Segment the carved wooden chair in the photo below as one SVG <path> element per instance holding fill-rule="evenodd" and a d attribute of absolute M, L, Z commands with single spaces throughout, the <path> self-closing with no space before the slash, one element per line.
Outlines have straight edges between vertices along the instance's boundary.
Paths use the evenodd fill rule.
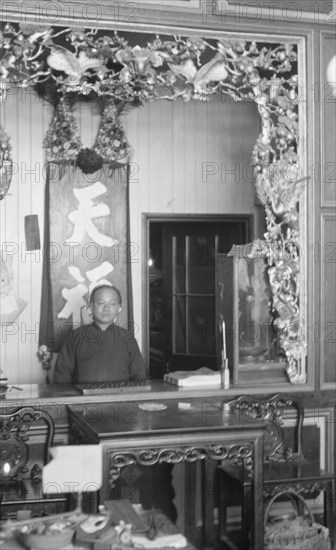
<path fill-rule="evenodd" d="M 319 459 L 313 460 L 306 459 L 303 452 L 303 432 L 304 410 L 302 403 L 293 396 L 281 394 L 277 394 L 267 398 L 260 398 L 253 396 L 241 396 L 225 404 L 227 414 L 233 414 L 247 422 L 261 421 L 265 422 L 266 426 L 264 437 L 264 483 L 259 495 L 266 501 L 285 488 L 293 488 L 305 498 L 315 498 L 323 492 L 323 505 L 324 523 L 330 529 L 331 548 L 336 541 L 335 534 L 335 521 L 333 515 L 333 500 L 335 496 L 335 481 L 333 469 L 326 471 L 321 469 Z M 242 466 L 235 465 L 228 461 L 223 461 L 218 467 L 217 471 L 219 492 L 218 498 L 219 506 L 219 548 L 249 550 L 251 509 L 252 503 L 252 489 L 251 480 Z M 241 505 L 241 523 L 239 529 L 230 528 L 227 519 L 228 507 Z M 290 425 L 295 429 L 284 429 L 285 419 L 291 419 Z"/>
<path fill-rule="evenodd" d="M 64 511 L 67 500 L 63 495 L 49 495 L 45 498 L 42 491 L 42 468 L 49 458 L 49 449 L 52 444 L 54 436 L 54 424 L 52 418 L 47 412 L 28 406 L 10 412 L 0 410 L 0 519 L 15 518 L 19 510 L 30 510 L 34 516 L 44 515 Z"/>

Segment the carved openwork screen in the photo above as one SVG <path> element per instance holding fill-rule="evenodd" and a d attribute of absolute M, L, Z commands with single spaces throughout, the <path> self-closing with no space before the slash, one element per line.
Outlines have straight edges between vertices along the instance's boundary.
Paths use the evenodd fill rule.
<path fill-rule="evenodd" d="M 104 163 L 127 163 L 130 152 L 124 145 L 121 152 L 119 140 L 110 138 L 109 123 L 118 130 L 119 109 L 155 101 L 173 101 L 180 97 L 185 101 L 207 101 L 215 94 L 220 93 L 229 96 L 238 102 L 248 101 L 256 103 L 260 117 L 260 132 L 251 154 L 255 168 L 257 196 L 265 209 L 266 231 L 263 238 L 254 242 L 249 251 L 250 260 L 264 260 L 267 266 L 271 292 L 270 309 L 286 361 L 287 374 L 291 383 L 304 383 L 306 379 L 306 338 L 304 306 L 305 272 L 302 251 L 304 245 L 305 167 L 304 151 L 299 138 L 304 129 L 300 112 L 304 91 L 300 76 L 303 70 L 299 63 L 303 56 L 303 41 L 292 38 L 251 37 L 207 30 L 180 31 L 176 29 L 147 29 L 146 33 L 132 32 L 132 28 L 125 23 L 122 30 L 113 32 L 102 29 L 42 26 L 13 22 L 2 25 L 1 54 L 6 61 L 1 90 L 4 97 L 9 86 L 34 87 L 44 98 L 53 100 L 58 109 L 58 125 L 63 130 L 49 135 L 45 148 L 46 160 L 79 163 L 79 141 L 69 113 L 72 103 L 80 98 L 99 100 L 102 107 L 101 125 L 90 158 L 96 170 Z"/>

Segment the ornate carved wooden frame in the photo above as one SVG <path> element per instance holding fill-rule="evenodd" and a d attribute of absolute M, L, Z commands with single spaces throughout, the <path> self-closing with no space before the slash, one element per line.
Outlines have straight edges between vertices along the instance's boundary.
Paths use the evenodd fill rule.
<path fill-rule="evenodd" d="M 116 102 L 138 102 L 182 98 L 186 101 L 194 99 L 204 101 L 217 92 L 232 96 L 237 101 L 254 101 L 257 105 L 261 121 L 261 130 L 252 154 L 256 176 L 256 191 L 265 209 L 267 229 L 263 240 L 255 241 L 251 254 L 253 258 L 263 257 L 267 263 L 272 295 L 272 309 L 281 347 L 286 355 L 288 376 L 291 383 L 306 383 L 305 266 L 302 252 L 305 248 L 305 204 L 306 200 L 305 139 L 299 140 L 305 133 L 303 109 L 305 99 L 304 72 L 304 38 L 254 36 L 253 40 L 246 35 L 202 29 L 189 29 L 142 27 L 142 31 L 154 33 L 152 39 L 143 45 L 139 39 L 139 31 L 134 35 L 132 25 L 123 24 L 124 33 L 114 33 L 94 28 L 38 26 L 26 23 L 8 23 L 3 27 L 2 46 L 5 62 L 1 77 L 1 90 L 3 97 L 11 86 L 27 87 L 42 83 L 53 86 L 61 97 L 67 98 L 72 94 L 103 96 Z"/>
<path fill-rule="evenodd" d="M 43 420 L 46 425 L 47 432 L 45 438 L 43 454 L 44 462 L 47 462 L 49 449 L 53 441 L 54 433 L 54 424 L 49 414 L 44 411 L 38 410 L 33 407 L 25 406 L 14 411 L 0 414 L 0 443 L 1 447 L 0 458 L 0 481 L 15 480 L 21 481 L 28 472 L 27 464 L 29 459 L 29 444 L 27 443 L 29 439 L 29 430 L 33 424 Z M 41 472 L 41 467 L 35 464 L 32 468 L 30 474 L 32 478 L 38 477 Z"/>
<path fill-rule="evenodd" d="M 285 460 L 289 460 L 294 457 L 302 459 L 303 455 L 302 431 L 304 418 L 304 409 L 301 401 L 296 399 L 289 395 L 283 394 L 276 394 L 263 398 L 257 398 L 253 396 L 243 395 L 226 403 L 231 413 L 236 415 L 237 421 L 243 419 L 246 421 L 261 421 L 265 423 L 266 427 L 264 438 L 264 458 L 265 462 L 276 462 Z M 290 414 L 295 418 L 295 422 L 293 426 L 295 431 L 295 448 L 292 448 L 285 444 L 283 430 L 283 425 L 285 420 Z"/>

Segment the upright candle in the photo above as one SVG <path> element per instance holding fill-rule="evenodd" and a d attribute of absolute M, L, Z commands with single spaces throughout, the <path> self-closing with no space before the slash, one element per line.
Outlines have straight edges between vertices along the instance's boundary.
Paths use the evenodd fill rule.
<path fill-rule="evenodd" d="M 223 363 L 226 358 L 226 340 L 225 327 L 225 323 L 223 319 L 222 321 L 222 327 L 223 349 Z"/>

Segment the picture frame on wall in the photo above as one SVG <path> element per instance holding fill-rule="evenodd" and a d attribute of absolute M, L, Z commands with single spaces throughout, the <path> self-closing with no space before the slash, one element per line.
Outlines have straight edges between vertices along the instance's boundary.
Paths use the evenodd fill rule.
<path fill-rule="evenodd" d="M 336 0 L 295 0 L 295 3 L 291 0 L 255 0 L 215 0 L 214 7 L 214 15 L 220 16 L 223 22 L 227 19 L 234 20 L 238 22 L 254 23 L 264 20 L 270 23 L 277 22 L 299 23 L 301 21 L 312 21 L 317 24 L 326 23 L 335 24 L 336 18 Z"/>

